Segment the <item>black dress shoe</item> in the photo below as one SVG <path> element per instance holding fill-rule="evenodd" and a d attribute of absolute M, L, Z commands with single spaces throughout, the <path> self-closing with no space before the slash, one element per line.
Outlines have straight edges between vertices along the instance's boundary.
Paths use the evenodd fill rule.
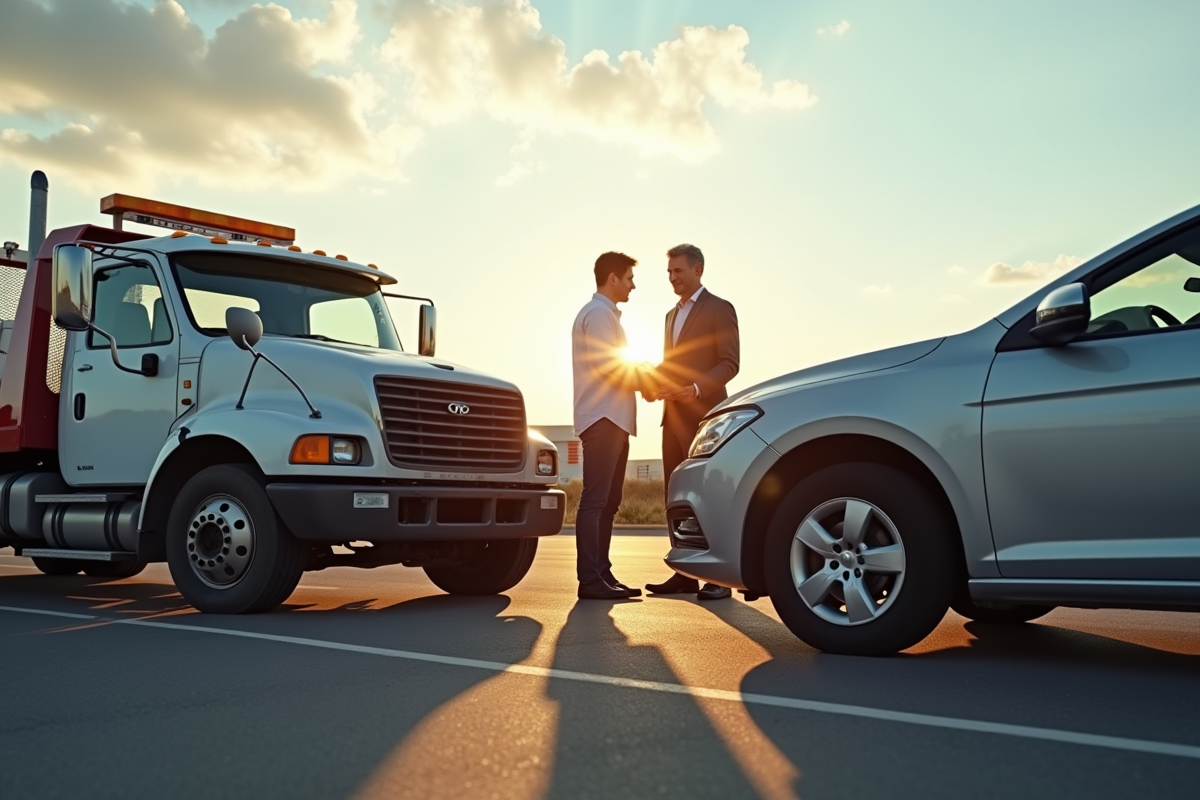
<path fill-rule="evenodd" d="M 609 600 L 626 599 L 630 596 L 625 590 L 614 587 L 602 580 L 599 579 L 579 584 L 577 597 L 581 599 L 598 599 Z"/>
<path fill-rule="evenodd" d="M 629 598 L 638 597 L 642 596 L 642 590 L 630 587 L 615 579 L 615 577 L 610 574 L 604 576 L 603 580 L 611 586 L 624 590 Z"/>
<path fill-rule="evenodd" d="M 697 593 L 697 599 L 702 601 L 724 599 L 729 598 L 733 595 L 730 588 L 708 583 Z"/>
<path fill-rule="evenodd" d="M 652 594 L 687 594 L 699 592 L 699 581 L 677 573 L 663 583 L 646 585 L 646 590 Z"/>

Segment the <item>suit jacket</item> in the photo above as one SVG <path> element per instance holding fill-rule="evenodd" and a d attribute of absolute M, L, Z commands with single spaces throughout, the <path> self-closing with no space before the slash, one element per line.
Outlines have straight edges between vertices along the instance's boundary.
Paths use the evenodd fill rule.
<path fill-rule="evenodd" d="M 663 425 L 672 431 L 685 445 L 690 442 L 702 418 L 716 405 L 727 398 L 726 384 L 738 374 L 740 363 L 740 342 L 737 315 L 732 304 L 704 289 L 687 316 L 676 343 L 672 346 L 672 335 L 678 306 L 672 308 L 665 319 L 664 359 L 658 370 L 667 379 L 684 387 L 695 383 L 700 393 L 698 398 L 690 402 L 665 401 Z"/>

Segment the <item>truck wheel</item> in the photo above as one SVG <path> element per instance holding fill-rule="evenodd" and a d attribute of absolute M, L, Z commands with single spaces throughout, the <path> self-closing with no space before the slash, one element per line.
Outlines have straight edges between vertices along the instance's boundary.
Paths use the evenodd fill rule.
<path fill-rule="evenodd" d="M 265 491 L 262 476 L 254 467 L 243 465 L 223 465 L 206 468 L 192 477 L 178 494 L 170 512 L 165 541 L 168 564 L 176 586 L 187 601 L 201 612 L 229 614 L 254 613 L 269 610 L 283 602 L 294 590 L 302 573 L 308 549 L 292 536 L 277 515 Z"/>
<path fill-rule="evenodd" d="M 479 555 L 453 566 L 431 566 L 423 568 L 428 577 L 437 587 L 450 594 L 463 595 L 491 595 L 508 591 L 523 579 L 532 565 L 538 545 L 538 538 L 528 538 L 488 541 Z"/>
<path fill-rule="evenodd" d="M 66 575 L 74 575 L 84 569 L 85 561 L 77 559 L 55 558 L 32 557 L 32 561 L 35 567 L 44 574 L 57 576 Z"/>
<path fill-rule="evenodd" d="M 952 601 L 951 608 L 958 614 L 971 620 L 983 623 L 1014 624 L 1024 623 L 1039 618 L 1054 610 L 1056 606 L 1048 605 L 1016 604 L 1010 605 L 978 605 L 967 596 L 959 596 Z"/>
<path fill-rule="evenodd" d="M 838 464 L 818 471 L 795 486 L 780 504 L 768 530 L 764 564 L 769 595 L 782 621 L 798 638 L 818 649 L 833 653 L 874 656 L 892 654 L 915 644 L 930 634 L 947 612 L 960 571 L 955 528 L 921 484 L 897 469 L 873 463 Z"/>
<path fill-rule="evenodd" d="M 83 571 L 86 575 L 94 577 L 118 579 L 131 577 L 137 575 L 145 569 L 147 563 L 134 561 L 113 561 L 109 562 L 95 561 L 84 562 Z"/>

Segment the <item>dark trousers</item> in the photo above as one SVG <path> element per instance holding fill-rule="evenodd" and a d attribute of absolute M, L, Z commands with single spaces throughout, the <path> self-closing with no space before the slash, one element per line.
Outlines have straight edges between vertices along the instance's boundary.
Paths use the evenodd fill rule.
<path fill-rule="evenodd" d="M 580 583 L 612 578 L 609 554 L 614 519 L 620 505 L 629 450 L 629 434 L 606 417 L 588 427 L 580 436 L 583 452 L 583 488 L 576 518 L 577 574 Z"/>

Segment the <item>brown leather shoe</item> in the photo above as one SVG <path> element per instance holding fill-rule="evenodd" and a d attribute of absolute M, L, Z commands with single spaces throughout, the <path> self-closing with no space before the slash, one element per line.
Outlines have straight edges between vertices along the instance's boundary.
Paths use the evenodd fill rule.
<path fill-rule="evenodd" d="M 690 594 L 699 592 L 699 582 L 695 579 L 677 573 L 665 582 L 657 584 L 647 584 L 646 588 L 649 593 L 662 595 L 675 594 Z"/>
<path fill-rule="evenodd" d="M 630 595 L 624 590 L 611 586 L 601 579 L 579 584 L 577 596 L 581 599 L 591 599 L 612 600 L 627 599 Z"/>

